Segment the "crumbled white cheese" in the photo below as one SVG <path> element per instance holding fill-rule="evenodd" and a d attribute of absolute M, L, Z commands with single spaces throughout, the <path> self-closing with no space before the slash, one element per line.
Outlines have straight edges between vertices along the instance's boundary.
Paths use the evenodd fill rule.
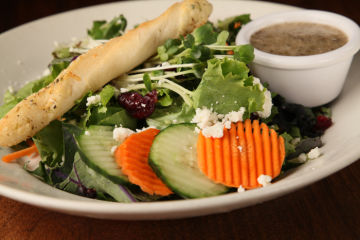
<path fill-rule="evenodd" d="M 243 121 L 243 116 L 245 112 L 245 108 L 243 107 L 242 107 L 238 110 L 240 111 L 233 111 L 229 113 L 224 116 L 224 121 L 229 121 L 235 123 L 241 121 Z"/>
<path fill-rule="evenodd" d="M 42 76 L 46 76 L 52 73 L 50 72 L 49 68 L 47 68 L 43 71 Z"/>
<path fill-rule="evenodd" d="M 191 122 L 193 123 L 197 123 L 198 127 L 199 127 L 202 129 L 206 127 L 209 127 L 215 124 L 218 120 L 217 114 L 213 112 L 205 107 L 201 109 L 200 108 L 196 109 L 196 113 L 194 117 Z"/>
<path fill-rule="evenodd" d="M 259 111 L 257 112 L 260 117 L 262 118 L 266 118 L 270 116 L 271 115 L 272 103 L 272 99 L 270 91 L 267 90 L 264 94 L 265 98 L 265 100 L 263 106 L 263 111 Z"/>
<path fill-rule="evenodd" d="M 39 166 L 41 161 L 41 157 L 35 153 L 33 153 L 33 154 L 29 156 L 25 156 L 19 159 L 18 158 L 19 163 L 23 165 L 26 170 L 32 171 L 36 170 Z"/>
<path fill-rule="evenodd" d="M 210 137 L 219 138 L 223 136 L 223 131 L 224 127 L 230 130 L 231 126 L 231 123 L 241 121 L 243 120 L 243 115 L 245 112 L 245 108 L 241 107 L 238 111 L 233 111 L 225 115 L 216 113 L 206 108 L 196 109 L 196 114 L 192 120 L 193 123 L 197 123 L 197 125 L 202 131 L 205 137 Z"/>
<path fill-rule="evenodd" d="M 272 177 L 271 176 L 262 174 L 263 175 L 261 175 L 257 178 L 257 182 L 260 184 L 264 187 L 265 187 L 271 184 Z"/>
<path fill-rule="evenodd" d="M 101 99 L 100 95 L 94 95 L 89 97 L 88 96 L 86 106 L 95 105 L 99 103 L 100 103 Z"/>
<path fill-rule="evenodd" d="M 146 130 L 149 129 L 153 128 L 154 129 L 158 129 L 156 127 L 152 126 L 147 126 L 149 127 L 144 127 L 141 129 L 136 129 L 137 134 L 138 133 Z"/>
<path fill-rule="evenodd" d="M 240 192 L 245 192 L 245 188 L 242 187 L 242 185 L 240 185 L 237 190 L 237 192 L 242 193 Z"/>
<path fill-rule="evenodd" d="M 228 129 L 232 128 L 231 127 L 231 122 L 230 121 L 227 121 L 223 122 L 224 127 Z"/>
<path fill-rule="evenodd" d="M 301 153 L 297 158 L 298 162 L 297 160 L 298 163 L 303 163 L 307 161 L 307 155 L 305 153 Z"/>
<path fill-rule="evenodd" d="M 238 146 L 239 151 L 242 152 L 243 148 L 242 146 Z"/>
<path fill-rule="evenodd" d="M 261 118 L 266 118 L 270 116 L 272 107 L 272 101 L 271 92 L 267 90 L 264 92 L 265 98 L 265 100 L 263 106 L 263 110 L 257 112 Z M 261 83 L 259 78 L 253 77 L 253 83 L 254 85 L 258 84 L 259 85 L 259 89 L 262 91 L 264 90 L 264 86 Z"/>
<path fill-rule="evenodd" d="M 118 146 L 113 146 L 111 149 L 111 154 L 114 155 L 116 150 Z"/>
<path fill-rule="evenodd" d="M 264 88 L 259 78 L 255 77 L 253 77 L 253 85 L 257 85 L 258 84 L 259 85 L 259 89 L 262 91 Z"/>
<path fill-rule="evenodd" d="M 223 137 L 223 124 L 221 122 L 217 122 L 212 126 L 203 128 L 202 130 L 202 134 L 206 137 L 220 138 Z"/>
<path fill-rule="evenodd" d="M 121 127 L 116 127 L 113 131 L 113 139 L 115 139 L 117 141 L 121 143 L 128 137 L 134 133 L 134 131 L 130 129 Z"/>
<path fill-rule="evenodd" d="M 316 147 L 312 149 L 307 155 L 309 159 L 315 159 L 319 157 L 321 153 L 320 154 L 320 149 L 317 147 Z"/>
<path fill-rule="evenodd" d="M 193 130 L 197 133 L 200 133 L 200 128 L 196 127 L 195 126 L 195 130 Z"/>

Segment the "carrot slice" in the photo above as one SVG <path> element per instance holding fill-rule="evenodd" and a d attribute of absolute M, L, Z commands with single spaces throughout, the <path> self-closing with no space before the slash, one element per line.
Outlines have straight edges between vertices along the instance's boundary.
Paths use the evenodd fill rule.
<path fill-rule="evenodd" d="M 239 144 L 239 149 L 241 158 L 240 163 L 241 181 L 239 181 L 239 184 L 245 186 L 247 186 L 249 183 L 249 178 L 248 163 L 246 149 L 246 143 L 245 139 L 244 126 L 242 122 L 238 122 L 237 125 L 237 133 Z M 235 188 L 237 185 L 236 183 Z"/>
<path fill-rule="evenodd" d="M 262 140 L 264 149 L 264 157 L 265 171 L 265 175 L 267 175 L 272 176 L 273 174 L 272 170 L 271 157 L 271 143 L 269 133 L 269 129 L 267 125 L 263 123 L 261 125 L 262 136 Z"/>
<path fill-rule="evenodd" d="M 239 180 L 241 175 L 239 166 L 240 164 L 240 155 L 238 139 L 236 137 L 236 127 L 233 123 L 232 125 L 229 132 L 230 141 L 231 151 L 230 159 L 229 159 L 231 162 L 232 168 L 233 184 L 237 184 L 240 183 Z"/>
<path fill-rule="evenodd" d="M 215 174 L 217 179 L 222 182 L 223 180 L 224 182 L 224 162 L 222 154 L 223 150 L 222 149 L 222 142 L 219 138 L 215 138 L 217 139 L 214 139 L 214 150 L 215 156 L 214 154 L 215 160 Z"/>
<path fill-rule="evenodd" d="M 228 155 L 229 151 L 230 153 L 231 145 L 230 140 L 228 135 L 230 134 L 228 132 L 226 128 L 226 130 L 224 130 L 224 137 L 222 142 L 223 150 L 223 156 L 224 162 L 224 178 L 226 183 L 231 184 L 233 180 L 232 163 L 232 161 Z M 201 135 L 202 137 L 202 134 L 198 134 Z M 225 174 L 225 173 L 229 173 L 227 174 Z"/>
<path fill-rule="evenodd" d="M 246 146 L 246 150 L 248 159 L 249 167 L 248 169 L 249 173 L 249 187 L 255 187 L 257 183 L 256 169 L 255 152 L 255 148 L 253 140 L 252 128 L 250 119 L 247 119 L 245 122 L 245 130 Z"/>
<path fill-rule="evenodd" d="M 258 120 L 254 120 L 252 126 L 253 124 L 253 131 L 255 147 L 255 151 L 257 162 L 257 173 L 262 172 L 264 172 L 264 163 L 263 148 L 263 144 L 261 138 L 261 134 L 259 122 Z"/>
<path fill-rule="evenodd" d="M 204 174 L 214 181 L 228 186 L 235 187 L 241 186 L 248 189 L 262 186 L 257 180 L 260 175 L 268 175 L 274 178 L 280 174 L 282 164 L 285 158 L 285 148 L 284 139 L 278 136 L 276 132 L 272 129 L 269 130 L 268 126 L 264 123 L 259 124 L 258 120 L 251 121 L 249 118 L 244 123 L 240 122 L 236 124 L 232 124 L 230 129 L 223 129 L 224 133 L 222 138 L 218 138 L 206 137 L 200 132 L 197 145 L 198 157 L 198 163 L 201 170 Z"/>
<path fill-rule="evenodd" d="M 209 138 L 205 138 L 205 146 L 207 157 L 206 159 L 207 163 L 207 172 L 210 177 L 216 179 L 215 170 L 214 156 L 213 139 Z"/>
<path fill-rule="evenodd" d="M 155 137 L 159 132 L 159 130 L 151 128 L 146 130 L 139 133 L 134 134 L 130 136 L 116 149 L 114 154 L 117 163 L 122 170 L 124 174 L 128 175 L 129 181 L 139 186 L 145 192 L 151 194 L 155 194 L 163 196 L 166 196 L 172 193 L 172 192 L 156 175 L 148 163 L 148 155 L 149 155 L 151 146 Z"/>
<path fill-rule="evenodd" d="M 13 152 L 2 157 L 2 161 L 9 163 L 19 158 L 26 156 L 30 156 L 35 153 L 36 154 L 38 154 L 38 150 L 35 144 L 31 143 L 33 144 L 29 147 L 15 152 Z"/>

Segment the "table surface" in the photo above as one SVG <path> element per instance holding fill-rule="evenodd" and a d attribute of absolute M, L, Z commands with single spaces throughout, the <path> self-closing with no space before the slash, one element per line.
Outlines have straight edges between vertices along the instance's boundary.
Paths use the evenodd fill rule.
<path fill-rule="evenodd" d="M 46 210 L 20 203 L 0 196 L 0 239 L 107 239 L 111 238 L 124 239 L 326 239 L 360 239 L 360 160 L 348 167 L 324 179 L 305 188 L 272 201 L 228 213 L 187 219 L 154 221 L 117 221 L 92 219 L 67 215 Z M 76 8 L 102 3 L 112 2 L 108 0 L 54 0 L 50 1 L 40 0 L 3 1 L 0 11 L 0 33 L 16 26 L 42 17 Z M 278 0 L 269 2 L 284 3 L 305 8 L 318 9 L 336 12 L 351 18 L 360 24 L 359 4 L 358 0 L 310 0 Z"/>

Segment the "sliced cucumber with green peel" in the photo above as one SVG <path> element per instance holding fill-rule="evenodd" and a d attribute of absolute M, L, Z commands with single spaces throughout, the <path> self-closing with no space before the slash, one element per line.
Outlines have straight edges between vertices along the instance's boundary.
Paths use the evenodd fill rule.
<path fill-rule="evenodd" d="M 127 176 L 123 174 L 121 170 L 117 164 L 111 151 L 113 147 L 118 145 L 119 143 L 113 139 L 113 127 L 109 126 L 103 126 L 93 125 L 88 128 L 83 135 L 79 136 L 78 140 L 81 151 L 81 154 L 83 159 L 89 167 L 113 181 L 113 182 L 121 184 L 130 184 Z"/>
<path fill-rule="evenodd" d="M 198 135 L 195 131 L 195 124 L 178 124 L 176 125 L 171 125 L 160 132 L 155 138 L 149 156 L 149 162 L 156 173 L 163 181 L 173 191 L 179 195 L 186 198 L 197 198 L 214 196 L 226 193 L 230 189 L 223 185 L 215 183 L 202 173 L 198 167 L 196 150 Z"/>

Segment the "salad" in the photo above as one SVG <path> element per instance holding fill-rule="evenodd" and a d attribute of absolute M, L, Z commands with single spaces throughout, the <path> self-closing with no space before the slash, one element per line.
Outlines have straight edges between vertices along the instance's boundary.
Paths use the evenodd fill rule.
<path fill-rule="evenodd" d="M 327 106 L 308 108 L 301 105 L 288 103 L 279 95 L 268 90 L 267 85 L 251 74 L 248 66 L 254 58 L 252 45 L 235 46 L 235 37 L 243 25 L 251 21 L 250 15 L 245 14 L 214 23 L 209 22 L 197 28 L 190 34 L 174 39 L 169 39 L 157 49 L 157 54 L 131 71 L 113 80 L 95 92 L 90 91 L 59 119 L 52 122 L 29 140 L 14 147 L 15 152 L 3 157 L 3 161 L 10 162 L 21 157 L 24 169 L 34 176 L 59 189 L 82 196 L 104 200 L 123 202 L 154 201 L 208 197 L 265 186 L 288 170 L 319 156 L 319 149 L 322 145 L 321 136 L 332 123 L 330 110 Z M 53 59 L 43 77 L 27 84 L 17 91 L 10 88 L 5 94 L 3 104 L 0 108 L 0 119 L 25 98 L 50 84 L 73 61 L 90 49 L 103 44 L 115 37 L 120 36 L 126 31 L 127 23 L 125 16 L 121 15 L 108 22 L 96 20 L 87 32 L 87 38 L 57 45 L 52 53 Z M 266 148 L 265 140 L 260 139 L 269 134 L 272 149 Z M 243 154 L 249 163 L 245 170 L 241 161 Z M 266 159 L 266 155 L 276 155 L 276 164 L 274 158 Z M 264 162 L 264 170 L 259 169 L 259 161 Z M 254 156 L 261 150 L 263 157 Z M 265 175 L 269 164 L 271 173 Z M 253 141 L 246 140 L 249 133 Z"/>

